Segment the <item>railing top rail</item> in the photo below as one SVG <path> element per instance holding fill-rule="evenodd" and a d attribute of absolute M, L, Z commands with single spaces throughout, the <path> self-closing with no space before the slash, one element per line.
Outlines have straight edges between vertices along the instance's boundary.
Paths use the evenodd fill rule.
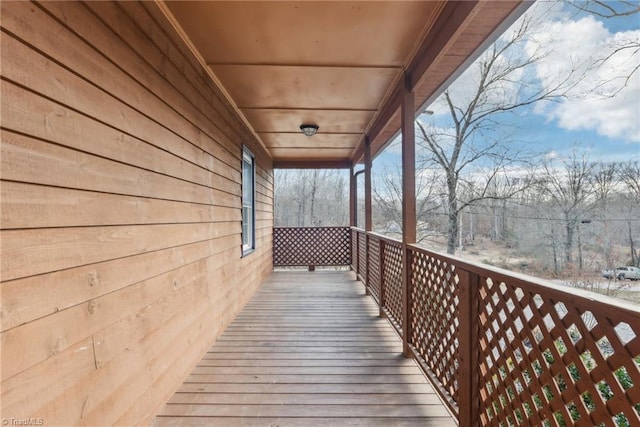
<path fill-rule="evenodd" d="M 404 245 L 397 239 L 351 227 L 351 235 L 356 237 L 357 256 L 362 257 L 361 250 L 374 251 L 362 276 L 367 286 L 376 290 L 381 311 L 392 321 L 438 391 L 463 424 L 489 425 L 516 419 L 540 424 L 542 420 L 561 422 L 614 419 L 618 425 L 637 425 L 640 421 L 640 409 L 636 384 L 640 383 L 637 368 L 640 355 L 640 305 L 457 257 L 412 244 Z M 377 244 L 362 246 L 365 235 L 370 241 L 384 243 L 385 252 L 376 252 Z M 405 259 L 401 248 L 407 252 Z"/>
<path fill-rule="evenodd" d="M 400 240 L 396 239 L 383 235 L 379 233 L 371 232 L 367 233 L 367 234 L 385 242 L 386 243 L 388 243 L 396 245 L 402 245 L 402 243 Z"/>
<path fill-rule="evenodd" d="M 513 286 L 523 287 L 538 293 L 547 295 L 554 294 L 566 299 L 566 295 L 570 294 L 574 300 L 573 302 L 588 305 L 590 311 L 596 310 L 604 314 L 608 313 L 620 315 L 619 311 L 622 310 L 640 322 L 640 304 L 618 299 L 594 292 L 565 286 L 553 283 L 544 279 L 487 265 L 431 250 L 415 245 L 409 245 L 411 250 L 421 252 L 438 260 L 454 264 L 458 268 L 486 277 L 505 282 Z"/>
<path fill-rule="evenodd" d="M 545 295 L 554 294 L 565 298 L 568 293 L 578 303 L 588 305 L 590 311 L 596 310 L 604 314 L 609 313 L 620 316 L 620 310 L 640 322 L 640 304 L 611 297 L 601 294 L 581 289 L 573 288 L 553 283 L 547 280 L 464 259 L 455 256 L 424 248 L 410 243 L 409 248 L 445 262 L 453 264 L 458 268 L 483 276 L 508 283 L 512 285 L 523 287 Z M 391 244 L 402 244 L 401 241 L 373 232 L 366 233 Z M 354 231 L 365 232 L 364 230 L 356 227 L 351 227 Z"/>
<path fill-rule="evenodd" d="M 274 229 L 347 229 L 352 227 L 348 226 L 273 226 Z"/>
<path fill-rule="evenodd" d="M 389 237 L 379 233 L 373 232 L 366 232 L 364 229 L 352 226 L 351 227 L 352 231 L 358 232 L 361 233 L 365 233 L 368 235 L 392 244 L 403 244 L 400 240 Z"/>

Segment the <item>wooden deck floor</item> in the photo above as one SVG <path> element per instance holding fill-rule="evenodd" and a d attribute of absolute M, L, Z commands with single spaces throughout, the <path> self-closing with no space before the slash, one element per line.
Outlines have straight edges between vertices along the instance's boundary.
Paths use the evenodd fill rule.
<path fill-rule="evenodd" d="M 351 272 L 274 272 L 205 356 L 196 368 L 155 419 L 153 426 L 185 426 L 192 425 L 227 426 L 456 426 L 455 422 L 413 360 L 401 356 L 401 342 L 387 321 L 378 317 L 378 309 L 372 299 L 364 295 L 364 289 Z"/>

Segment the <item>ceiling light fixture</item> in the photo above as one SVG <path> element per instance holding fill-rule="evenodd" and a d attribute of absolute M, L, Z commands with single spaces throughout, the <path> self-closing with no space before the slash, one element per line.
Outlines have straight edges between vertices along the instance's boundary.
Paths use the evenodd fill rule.
<path fill-rule="evenodd" d="M 301 125 L 300 126 L 300 130 L 307 136 L 312 136 L 316 134 L 319 128 L 319 126 L 314 124 L 303 124 Z"/>

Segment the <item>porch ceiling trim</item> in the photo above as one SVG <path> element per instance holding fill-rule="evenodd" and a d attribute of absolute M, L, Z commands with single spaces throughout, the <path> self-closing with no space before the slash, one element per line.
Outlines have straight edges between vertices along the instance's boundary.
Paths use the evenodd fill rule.
<path fill-rule="evenodd" d="M 448 2 L 432 29 L 422 43 L 405 71 L 405 75 L 410 89 L 415 92 L 415 118 L 419 116 L 429 104 L 435 100 L 472 62 L 535 2 L 516 0 L 495 2 L 487 1 L 474 1 Z M 371 157 L 375 158 L 400 132 L 401 124 L 400 109 L 402 88 L 404 83 L 400 79 L 366 130 L 366 135 L 371 142 Z M 362 163 L 364 159 L 364 137 L 352 153 L 353 163 Z M 487 37 L 471 42 L 474 38 L 468 36 L 483 30 Z M 455 54 L 449 53 L 457 43 Z M 463 43 L 458 43 L 463 38 L 470 40 Z M 438 69 L 448 68 L 441 73 Z"/>
<path fill-rule="evenodd" d="M 289 160 L 273 161 L 273 167 L 277 169 L 349 169 L 353 163 L 349 160 L 317 160 L 314 159 L 310 160 Z"/>
<path fill-rule="evenodd" d="M 225 99 L 236 113 L 256 140 L 264 150 L 269 157 L 273 158 L 272 152 L 268 149 L 251 124 L 240 110 L 233 99 L 217 77 L 210 68 L 202 55 L 193 43 L 178 21 L 169 9 L 164 0 L 154 0 L 159 9 L 200 64 L 209 77 L 221 92 Z"/>
<path fill-rule="evenodd" d="M 492 42 L 533 3 L 527 0 L 490 1 L 486 0 L 455 1 L 387 2 L 338 1 L 318 2 L 295 1 L 277 2 L 187 2 L 168 0 L 155 0 L 161 10 L 251 133 L 279 167 L 316 167 L 320 165 L 342 165 L 363 162 L 365 140 L 369 141 L 372 158 L 380 153 L 400 130 L 400 97 L 404 83 L 414 92 L 416 116 Z M 319 134 L 311 139 L 297 132 L 301 123 L 314 123 L 320 126 Z"/>

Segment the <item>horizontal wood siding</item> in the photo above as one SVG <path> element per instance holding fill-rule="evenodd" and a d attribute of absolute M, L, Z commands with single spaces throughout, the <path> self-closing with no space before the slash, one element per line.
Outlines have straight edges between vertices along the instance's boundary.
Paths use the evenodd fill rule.
<path fill-rule="evenodd" d="M 129 425 L 149 423 L 268 274 L 272 266 L 273 182 L 272 161 L 153 2 L 48 2 L 38 3 L 2 2 L 1 163 L 1 277 L 2 419 L 41 418 L 45 425 Z M 241 146 L 248 146 L 257 158 L 256 207 L 256 252 L 241 257 Z"/>

